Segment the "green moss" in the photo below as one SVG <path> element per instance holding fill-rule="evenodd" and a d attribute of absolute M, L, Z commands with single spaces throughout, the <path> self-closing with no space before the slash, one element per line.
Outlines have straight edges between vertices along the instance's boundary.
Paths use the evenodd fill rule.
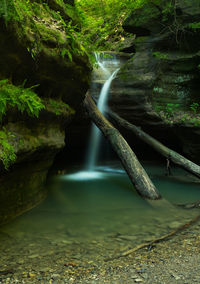
<path fill-rule="evenodd" d="M 34 59 L 39 55 L 39 53 L 45 50 L 45 46 L 48 46 L 61 56 L 61 50 L 64 48 L 68 50 L 70 54 L 75 53 L 82 56 L 85 51 L 80 46 L 76 38 L 76 27 L 74 23 L 72 24 L 73 19 L 75 19 L 75 10 L 72 6 L 65 4 L 63 0 L 36 1 L 24 0 L 4 0 L 0 4 L 0 17 L 3 17 L 6 24 L 14 28 L 19 39 L 31 54 Z"/>
<path fill-rule="evenodd" d="M 145 26 L 152 22 L 153 19 L 158 18 L 160 14 L 160 10 L 156 7 L 155 3 L 152 3 L 150 0 L 149 2 L 145 1 L 143 4 L 143 6 L 134 10 L 133 15 L 131 14 L 127 20 L 128 20 L 128 24 L 132 26 L 137 27 Z"/>
<path fill-rule="evenodd" d="M 171 16 L 174 16 L 175 8 L 175 7 L 172 1 L 166 1 L 166 2 L 162 10 L 162 21 L 165 22 L 169 20 L 170 17 L 171 19 Z"/>
<path fill-rule="evenodd" d="M 195 30 L 199 30 L 200 28 L 200 22 L 192 22 L 194 23 L 189 23 L 188 26 L 189 28 Z"/>
<path fill-rule="evenodd" d="M 48 110 L 56 114 L 57 115 L 67 114 L 70 115 L 74 114 L 75 112 L 69 105 L 61 101 L 56 100 L 52 99 L 48 99 L 50 100 L 46 100 L 45 103 L 47 110 Z"/>
<path fill-rule="evenodd" d="M 55 44 L 55 47 L 58 44 L 62 45 L 66 43 L 66 39 L 65 35 L 55 28 L 53 29 L 52 27 L 48 27 L 43 23 L 37 22 L 36 24 L 36 28 L 40 37 L 41 41 L 46 42 L 50 42 Z"/>
<path fill-rule="evenodd" d="M 167 53 L 157 52 L 153 52 L 153 54 L 156 58 L 165 60 L 169 58 L 169 55 Z"/>

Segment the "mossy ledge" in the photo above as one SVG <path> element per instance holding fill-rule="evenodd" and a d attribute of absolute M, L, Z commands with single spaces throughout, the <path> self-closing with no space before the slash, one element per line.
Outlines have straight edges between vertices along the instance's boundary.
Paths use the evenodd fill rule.
<path fill-rule="evenodd" d="M 0 2 L 0 50 L 1 54 L 0 61 L 0 82 L 2 82 L 0 90 L 1 94 L 0 107 L 1 116 L 0 127 L 0 205 L 0 224 L 8 222 L 12 218 L 33 207 L 45 197 L 46 193 L 44 187 L 48 171 L 53 162 L 55 156 L 65 145 L 65 133 L 72 118 L 78 110 L 86 92 L 89 84 L 91 69 L 87 55 L 82 47 L 76 40 L 75 31 L 79 24 L 78 16 L 71 0 L 71 5 L 66 4 L 64 0 L 35 1 L 15 0 L 8 0 Z M 34 100 L 31 102 L 21 97 L 30 91 Z"/>

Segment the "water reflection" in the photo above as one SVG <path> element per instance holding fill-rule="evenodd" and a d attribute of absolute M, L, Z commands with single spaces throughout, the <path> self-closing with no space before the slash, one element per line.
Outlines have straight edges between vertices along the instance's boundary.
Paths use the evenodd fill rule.
<path fill-rule="evenodd" d="M 74 174 L 65 175 L 59 178 L 61 181 L 61 179 L 66 180 L 73 180 L 77 182 L 79 181 L 88 180 L 92 180 L 96 179 L 105 178 L 105 177 L 102 172 L 92 171 L 79 171 L 81 172 L 72 173 Z"/>
<path fill-rule="evenodd" d="M 78 240 L 101 239 L 116 233 L 132 235 L 136 236 L 139 240 L 150 235 L 157 236 L 168 231 L 174 221 L 181 224 L 189 220 L 197 213 L 193 210 L 189 211 L 174 207 L 155 209 L 147 202 L 137 195 L 125 172 L 117 166 L 113 167 L 97 167 L 98 170 L 93 172 L 78 172 L 56 177 L 52 181 L 50 193 L 47 199 L 41 204 L 1 229 L 2 231 L 11 235 L 28 235 L 33 238 L 38 234 L 53 239 L 59 235 L 72 236 Z M 180 181 L 180 178 L 185 177 L 185 173 L 180 170 L 174 170 L 174 175 L 171 179 L 165 176 L 163 167 L 149 165 L 147 170 L 161 194 L 168 200 L 174 203 L 178 203 L 191 202 L 200 199 L 200 193 L 199 184 Z"/>
<path fill-rule="evenodd" d="M 79 268 L 91 267 L 91 263 L 96 267 L 101 267 L 105 259 L 136 246 L 140 243 L 147 242 L 164 235 L 190 220 L 199 214 L 199 210 L 185 210 L 171 206 L 154 208 L 147 202 L 137 195 L 125 172 L 117 164 L 111 167 L 96 167 L 94 176 L 88 176 L 88 172 L 75 172 L 68 175 L 55 177 L 52 181 L 50 192 L 47 199 L 40 205 L 0 229 L 0 248 L 1 252 L 0 265 L 5 271 L 13 269 L 12 279 L 24 277 L 24 271 L 37 273 L 39 282 L 35 282 L 35 277 L 31 283 L 40 283 L 41 278 L 48 284 L 49 275 L 53 271 L 66 278 L 66 283 L 70 283 L 72 268 L 66 269 L 65 263 L 79 263 Z M 164 176 L 164 167 L 152 165 L 146 167 L 154 182 L 165 198 L 175 203 L 187 202 L 200 199 L 200 193 L 199 184 L 182 182 L 178 181 L 178 177 L 184 178 L 186 173 L 175 171 L 172 179 Z M 30 283 L 26 281 L 20 283 Z"/>

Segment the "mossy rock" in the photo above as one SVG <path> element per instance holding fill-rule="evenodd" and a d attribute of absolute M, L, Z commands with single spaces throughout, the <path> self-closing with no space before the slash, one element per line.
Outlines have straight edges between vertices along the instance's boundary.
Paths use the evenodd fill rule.
<path fill-rule="evenodd" d="M 189 20 L 196 21 L 198 20 L 199 22 L 200 12 L 200 1 L 198 0 L 180 0 L 178 1 L 178 5 L 179 9 L 181 9 L 184 16 L 184 19 L 188 21 Z"/>
<path fill-rule="evenodd" d="M 157 30 L 158 25 L 159 27 L 159 22 L 161 18 L 161 12 L 159 8 L 152 3 L 150 2 L 145 4 L 142 7 L 135 10 L 128 16 L 123 24 L 124 29 L 129 32 L 135 33 L 138 36 L 143 36 L 148 35 L 150 34 L 152 30 Z"/>
<path fill-rule="evenodd" d="M 0 130 L 10 134 L 1 138 L 0 144 L 4 138 L 4 151 L 10 149 L 10 156 L 14 148 L 15 159 L 7 172 L 0 161 L 0 181 L 1 185 L 0 192 L 0 224 L 8 221 L 14 217 L 33 207 L 45 197 L 46 193 L 44 187 L 48 171 L 52 164 L 56 154 L 65 146 L 65 130 L 83 100 L 89 85 L 91 69 L 87 55 L 74 36 L 75 26 L 79 21 L 74 7 L 64 0 L 35 1 L 27 0 L 7 0 L 0 2 L 0 77 L 0 81 L 7 80 L 14 90 L 23 90 L 22 85 L 26 90 L 37 84 L 35 92 L 45 107 L 39 111 L 38 117 L 32 117 L 25 112 L 21 113 L 16 106 L 8 106 L 0 124 Z M 5 139 L 11 147 L 6 149 Z M 11 89 L 8 97 L 14 96 Z M 4 1 L 7 5 L 3 7 Z M 0 155 L 2 148 L 0 145 Z"/>
<path fill-rule="evenodd" d="M 18 0 L 14 2 L 9 0 L 5 16 L 0 9 L 1 21 L 4 19 L 5 24 L 1 23 L 0 32 L 1 39 L 0 50 L 1 54 L 0 63 L 1 68 L 0 73 L 0 79 L 12 78 L 12 84 L 22 84 L 23 80 L 27 80 L 27 87 L 36 84 L 40 84 L 38 91 L 40 96 L 60 97 L 71 105 L 77 106 L 81 103 L 83 96 L 89 85 L 91 69 L 88 58 L 86 54 L 73 35 L 73 26 L 76 22 L 75 8 L 68 4 L 66 5 L 63 0 L 54 0 L 41 2 L 37 1 L 31 2 L 23 0 Z"/>

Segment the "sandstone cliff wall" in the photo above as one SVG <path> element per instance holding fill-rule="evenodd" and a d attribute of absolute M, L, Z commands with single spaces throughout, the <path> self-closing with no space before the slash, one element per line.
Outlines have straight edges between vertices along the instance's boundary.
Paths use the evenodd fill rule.
<path fill-rule="evenodd" d="M 72 6 L 62 1 L 52 0 L 45 4 L 38 1 L 29 2 L 23 0 L 7 1 L 8 6 L 5 11 L 0 8 L 0 80 L 8 80 L 8 87 L 20 87 L 22 91 L 35 85 L 34 91 L 39 97 L 45 108 L 39 112 L 39 117 L 30 116 L 25 112 L 21 113 L 15 106 L 8 105 L 0 123 L 1 131 L 10 135 L 7 142 L 15 150 L 16 159 L 7 171 L 2 162 L 5 151 L 2 140 L 0 138 L 0 151 L 1 155 L 0 170 L 0 224 L 6 222 L 15 216 L 29 209 L 43 199 L 46 193 L 44 189 L 47 174 L 55 156 L 65 146 L 65 131 L 67 132 L 68 126 L 80 105 L 88 88 L 91 68 L 87 57 L 70 31 L 77 22 L 77 16 L 73 7 L 73 1 L 70 1 Z"/>

